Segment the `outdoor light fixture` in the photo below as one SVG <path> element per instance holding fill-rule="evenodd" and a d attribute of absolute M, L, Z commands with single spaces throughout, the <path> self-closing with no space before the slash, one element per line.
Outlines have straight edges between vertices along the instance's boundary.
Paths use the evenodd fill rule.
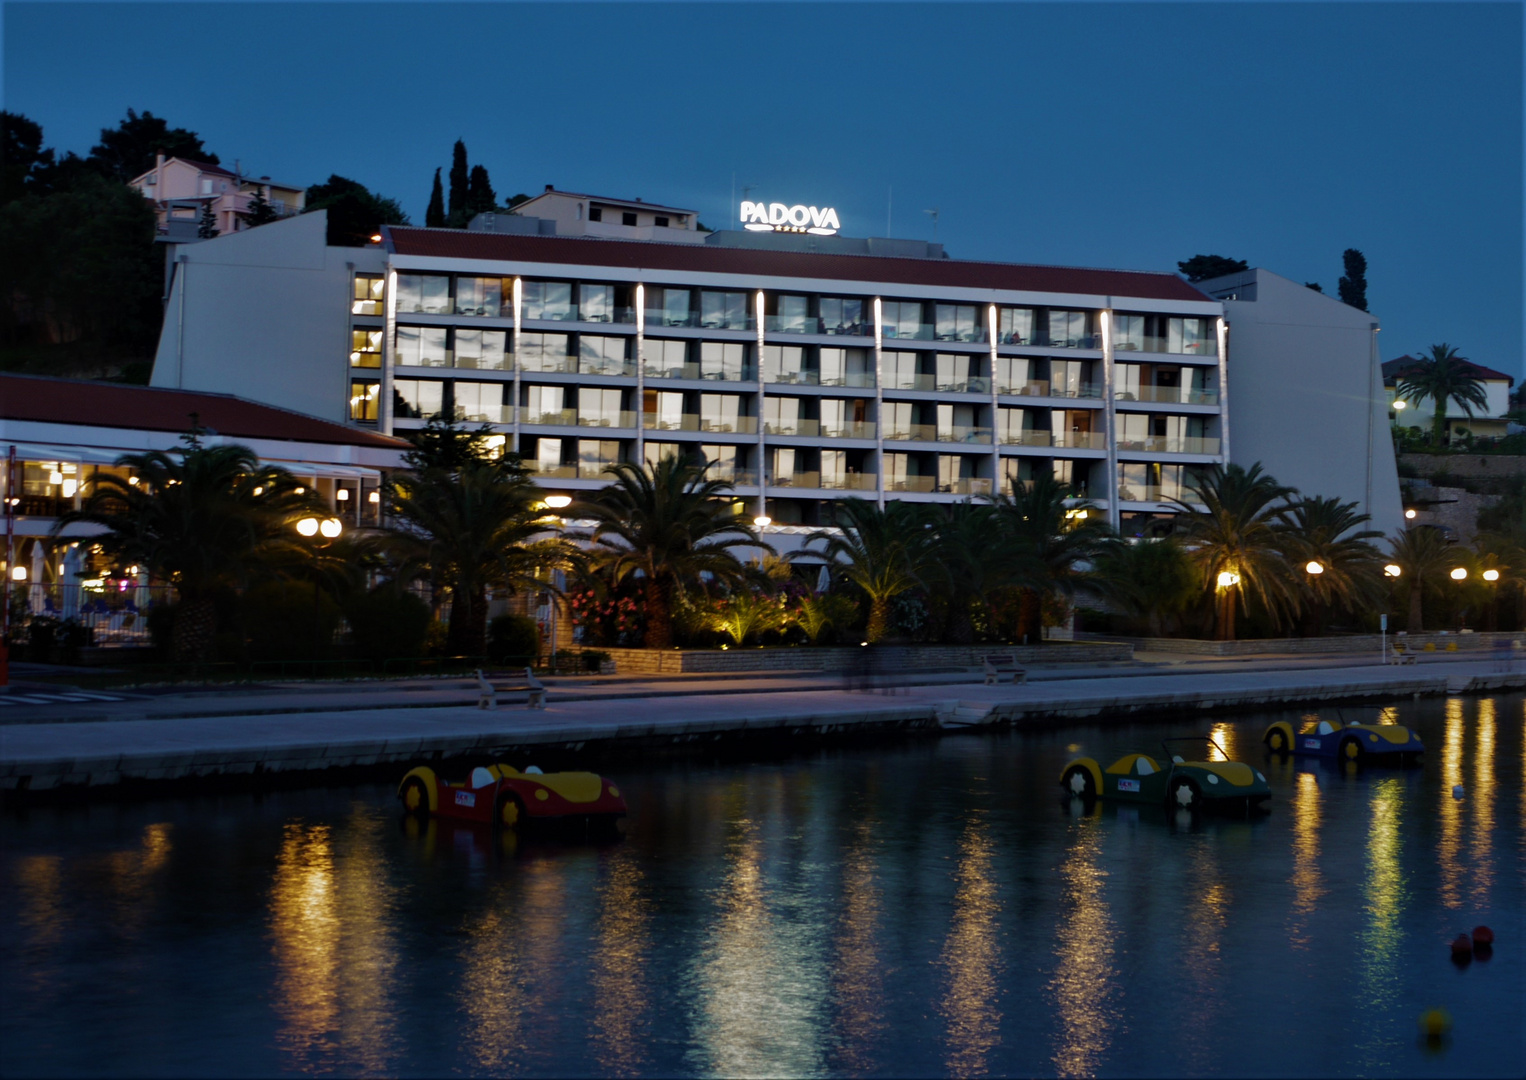
<path fill-rule="evenodd" d="M 16 581 L 25 581 L 27 577 L 27 569 L 23 566 L 18 565 L 12 568 L 11 575 L 12 579 Z"/>
<path fill-rule="evenodd" d="M 131 476 L 128 481 L 131 486 L 137 486 L 140 482 L 139 478 L 135 476 Z"/>
<path fill-rule="evenodd" d="M 64 480 L 62 473 L 58 470 L 54 470 L 49 473 L 48 483 L 54 486 L 61 485 Z"/>
<path fill-rule="evenodd" d="M 1393 403 L 1393 408 L 1397 411 L 1401 411 L 1407 407 L 1407 403 L 1403 400 L 1395 400 Z"/>
<path fill-rule="evenodd" d="M 338 537 L 342 530 L 342 522 L 336 517 L 331 517 L 323 521 L 319 527 L 319 530 L 324 537 L 330 539 Z"/>
<path fill-rule="evenodd" d="M 300 486 L 294 489 L 294 493 L 299 495 L 305 494 L 306 488 Z"/>
<path fill-rule="evenodd" d="M 563 509 L 570 505 L 572 498 L 565 495 L 553 495 L 546 497 L 545 502 L 548 508 L 558 510 Z"/>
<path fill-rule="evenodd" d="M 1402 568 L 1396 564 L 1391 563 L 1384 566 L 1384 575 L 1394 578 L 1400 577 L 1402 572 Z"/>
<path fill-rule="evenodd" d="M 258 486 L 253 489 L 252 495 L 256 497 L 260 496 L 263 492 L 264 489 L 263 486 Z"/>
<path fill-rule="evenodd" d="M 75 494 L 78 488 L 78 481 L 72 479 L 65 479 L 62 484 L 62 493 L 64 498 L 72 498 Z"/>
<path fill-rule="evenodd" d="M 1314 575 L 1318 575 L 1324 573 L 1324 567 L 1317 561 L 1311 561 L 1306 566 L 1307 573 Z"/>
<path fill-rule="evenodd" d="M 1417 511 L 1412 508 L 1405 509 L 1405 515 L 1406 519 L 1414 519 L 1417 515 Z"/>
<path fill-rule="evenodd" d="M 1217 577 L 1217 584 L 1219 588 L 1226 589 L 1238 584 L 1240 579 L 1239 575 L 1231 571 L 1221 571 Z"/>
<path fill-rule="evenodd" d="M 1465 580 L 1468 574 L 1467 569 L 1460 567 L 1452 569 L 1449 575 L 1452 579 L 1459 582 Z"/>
<path fill-rule="evenodd" d="M 771 518 L 763 513 L 754 518 L 754 525 L 759 528 L 766 527 L 771 524 Z"/>
<path fill-rule="evenodd" d="M 336 500 L 342 502 L 350 500 L 350 493 L 348 489 L 344 488 L 339 488 L 336 493 Z"/>
<path fill-rule="evenodd" d="M 381 243 L 382 239 L 381 234 L 373 234 L 370 239 L 372 243 Z"/>
<path fill-rule="evenodd" d="M 1498 570 L 1494 569 L 1484 570 L 1482 574 L 1484 580 L 1492 583 L 1499 580 L 1500 574 Z"/>
<path fill-rule="evenodd" d="M 307 537 L 313 536 L 318 532 L 319 524 L 316 518 L 308 517 L 297 521 L 295 527 L 297 532 L 301 535 Z"/>
<path fill-rule="evenodd" d="M 378 491 L 373 491 L 369 493 L 368 500 L 372 504 L 379 504 L 380 500 L 380 495 Z"/>

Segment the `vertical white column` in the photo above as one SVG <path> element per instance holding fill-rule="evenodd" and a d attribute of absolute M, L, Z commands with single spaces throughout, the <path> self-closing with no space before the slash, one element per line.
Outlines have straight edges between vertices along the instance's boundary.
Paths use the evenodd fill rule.
<path fill-rule="evenodd" d="M 756 344 L 757 350 L 755 372 L 758 386 L 756 419 L 757 427 L 758 483 L 757 516 L 767 516 L 766 502 L 767 464 L 764 417 L 765 412 L 764 369 L 764 360 L 763 356 L 766 318 L 765 313 L 765 293 L 759 289 L 756 293 Z"/>
<path fill-rule="evenodd" d="M 636 415 L 636 425 L 635 464 L 639 466 L 644 464 L 644 303 L 644 283 L 637 282 L 634 292 L 636 331 L 635 347 L 636 397 L 634 404 Z"/>
<path fill-rule="evenodd" d="M 393 371 L 395 363 L 396 305 L 397 271 L 391 266 L 390 261 L 387 268 L 383 352 L 378 415 L 378 428 L 382 434 L 392 435 L 394 426 L 393 391 Z"/>
<path fill-rule="evenodd" d="M 997 431 L 999 415 L 997 375 L 998 351 L 998 311 L 995 303 L 988 306 L 988 316 L 990 391 L 990 419 L 992 450 L 992 495 L 1001 494 L 1002 467 L 1001 458 L 1001 446 Z"/>
<path fill-rule="evenodd" d="M 511 448 L 514 453 L 520 453 L 521 445 L 521 378 L 522 364 L 521 341 L 522 279 L 516 275 L 512 284 L 512 327 L 513 375 L 512 387 L 513 403 L 511 438 Z"/>
<path fill-rule="evenodd" d="M 1216 334 L 1218 351 L 1220 437 L 1220 458 L 1221 464 L 1227 465 L 1230 459 L 1230 434 L 1227 374 L 1227 345 L 1229 333 L 1228 323 L 1221 315 L 1216 321 Z"/>
<path fill-rule="evenodd" d="M 1114 353 L 1111 329 L 1112 311 L 1109 297 L 1109 307 L 1101 311 L 1099 317 L 1099 328 L 1102 336 L 1104 427 L 1107 455 L 1104 482 L 1106 486 L 1108 505 L 1108 521 L 1115 531 L 1120 528 L 1120 521 L 1116 416 L 1114 386 Z"/>
<path fill-rule="evenodd" d="M 883 386 L 882 359 L 883 343 L 882 298 L 876 296 L 873 300 L 874 329 L 876 452 L 877 486 L 876 490 L 877 504 L 882 510 L 885 504 L 886 476 L 884 447 Z"/>

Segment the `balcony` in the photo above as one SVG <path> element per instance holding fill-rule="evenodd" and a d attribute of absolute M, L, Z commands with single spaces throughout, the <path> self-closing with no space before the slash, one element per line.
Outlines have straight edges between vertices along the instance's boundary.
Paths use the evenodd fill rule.
<path fill-rule="evenodd" d="M 819 489 L 822 487 L 820 472 L 798 472 L 793 474 L 777 475 L 772 476 L 769 482 L 770 486 L 781 487 Z"/>
<path fill-rule="evenodd" d="M 937 441 L 948 443 L 981 444 L 990 445 L 992 438 L 992 429 L 988 427 L 955 425 L 947 427 L 938 427 L 937 432 Z"/>
<path fill-rule="evenodd" d="M 1037 397 L 1050 397 L 1050 383 L 1046 381 L 1029 381 L 1022 383 L 1005 383 L 998 386 L 998 392 L 1007 395 Z"/>
<path fill-rule="evenodd" d="M 877 425 L 873 422 L 861 421 L 820 421 L 820 434 L 824 437 L 832 438 L 871 439 L 876 438 Z"/>
<path fill-rule="evenodd" d="M 514 422 L 515 407 L 510 405 L 465 407 L 458 405 L 455 409 L 455 419 L 460 422 L 510 424 Z"/>
<path fill-rule="evenodd" d="M 936 478 L 931 476 L 905 476 L 888 478 L 885 485 L 886 492 L 905 492 L 932 493 L 937 487 Z"/>
<path fill-rule="evenodd" d="M 525 322 L 580 322 L 577 304 L 565 304 L 533 306 L 526 305 L 521 307 L 520 314 L 521 320 Z"/>
<path fill-rule="evenodd" d="M 454 313 L 460 315 L 498 318 L 499 317 L 511 317 L 511 309 L 506 309 L 499 303 L 493 303 L 473 304 L 464 302 L 459 297 L 454 304 Z"/>
<path fill-rule="evenodd" d="M 1054 397 L 1072 399 L 1099 399 L 1102 395 L 1102 387 L 1097 384 L 1087 383 L 1068 388 L 1050 385 L 1049 396 Z"/>
<path fill-rule="evenodd" d="M 531 475 L 538 478 L 553 479 L 576 479 L 579 475 L 578 465 L 548 465 L 534 462 L 528 463 Z"/>
<path fill-rule="evenodd" d="M 765 421 L 764 428 L 765 434 L 771 435 L 809 437 L 817 437 L 820 433 L 820 422 L 814 419 L 798 418 L 796 419 L 778 419 Z"/>
<path fill-rule="evenodd" d="M 1142 438 L 1120 438 L 1118 444 L 1120 450 L 1154 453 L 1206 454 L 1210 455 L 1219 453 L 1220 439 L 1213 437 L 1150 436 Z"/>
<path fill-rule="evenodd" d="M 944 341 L 948 342 L 979 343 L 988 341 L 988 332 L 984 327 L 970 328 L 959 328 L 943 325 L 922 323 L 914 324 L 884 325 L 882 332 L 883 339 L 891 340 Z"/>
<path fill-rule="evenodd" d="M 585 310 L 580 321 L 591 323 L 605 323 L 634 325 L 636 321 L 636 308 L 613 308 L 600 311 L 594 310 Z"/>
<path fill-rule="evenodd" d="M 1048 430 L 1028 429 L 1009 429 L 1002 432 L 1000 438 L 1001 445 L 1026 446 L 1050 448 L 1054 445 L 1052 432 Z"/>
<path fill-rule="evenodd" d="M 528 373 L 578 374 L 579 357 L 573 355 L 559 356 L 551 356 L 528 354 L 523 354 L 518 357 L 521 372 Z"/>
<path fill-rule="evenodd" d="M 583 427 L 616 428 L 634 429 L 637 425 L 637 414 L 633 411 L 620 411 L 618 412 L 599 412 L 580 414 L 577 419 L 577 425 Z"/>
<path fill-rule="evenodd" d="M 611 359 L 596 357 L 582 357 L 578 359 L 577 370 L 579 374 L 602 376 L 622 376 L 633 377 L 636 373 L 636 364 L 633 360 Z"/>
<path fill-rule="evenodd" d="M 1182 487 L 1176 485 L 1170 486 L 1154 486 L 1130 485 L 1121 483 L 1118 488 L 1117 496 L 1120 501 L 1147 502 L 1159 503 L 1184 498 L 1187 493 Z"/>
<path fill-rule="evenodd" d="M 888 441 L 895 441 L 908 440 L 933 442 L 937 441 L 937 426 L 932 424 L 886 424 L 884 428 L 884 439 Z"/>
<path fill-rule="evenodd" d="M 771 385 L 820 385 L 819 372 L 802 370 L 794 372 L 775 372 L 766 374 L 764 382 Z"/>
<path fill-rule="evenodd" d="M 1196 389 L 1178 386 L 1142 386 L 1130 391 L 1123 391 L 1116 394 L 1116 399 L 1121 402 L 1132 401 L 1172 404 L 1217 405 L 1219 400 L 1217 391 Z"/>
<path fill-rule="evenodd" d="M 941 492 L 963 495 L 990 495 L 992 490 L 992 481 L 988 478 L 958 478 L 945 485 L 941 485 L 936 489 Z"/>
<path fill-rule="evenodd" d="M 953 393 L 969 393 L 990 394 L 991 380 L 985 377 L 973 376 L 943 376 L 925 373 L 908 374 L 893 374 L 887 377 L 885 384 L 886 390 L 908 390 Z"/>
<path fill-rule="evenodd" d="M 560 410 L 544 410 L 533 414 L 527 410 L 521 414 L 521 423 L 528 425 L 557 426 L 577 426 L 578 422 L 576 409 L 562 409 Z"/>
<path fill-rule="evenodd" d="M 820 319 L 811 317 L 773 316 L 765 316 L 764 330 L 768 333 L 820 334 Z"/>
<path fill-rule="evenodd" d="M 650 411 L 645 414 L 644 429 L 651 431 L 671 430 L 676 431 L 711 432 L 757 434 L 757 418 L 750 416 L 720 417 L 706 417 L 694 414 L 684 414 L 677 418 L 663 417 Z"/>
<path fill-rule="evenodd" d="M 823 323 L 820 332 L 827 335 L 864 336 L 872 336 L 874 332 L 873 322 L 867 322 L 844 323 Z"/>
<path fill-rule="evenodd" d="M 440 352 L 427 355 L 421 354 L 406 356 L 399 355 L 395 357 L 395 363 L 397 367 L 406 368 L 441 368 L 454 366 L 454 351 L 447 349 Z"/>
<path fill-rule="evenodd" d="M 1106 437 L 1104 432 L 1074 431 L 1061 431 L 1053 433 L 1053 446 L 1058 448 L 1106 450 Z"/>
<path fill-rule="evenodd" d="M 609 479 L 606 470 L 618 463 L 602 461 L 580 461 L 576 467 L 576 474 L 578 479 Z"/>
<path fill-rule="evenodd" d="M 875 388 L 875 377 L 873 372 L 855 372 L 838 375 L 828 375 L 819 377 L 819 385 L 827 387 L 868 388 Z"/>
<path fill-rule="evenodd" d="M 650 362 L 644 363 L 644 372 L 647 378 L 664 379 L 683 379 L 712 381 L 751 382 L 755 380 L 756 370 L 750 366 L 746 366 L 728 369 L 702 366 L 698 364 L 668 365 L 661 365 Z"/>

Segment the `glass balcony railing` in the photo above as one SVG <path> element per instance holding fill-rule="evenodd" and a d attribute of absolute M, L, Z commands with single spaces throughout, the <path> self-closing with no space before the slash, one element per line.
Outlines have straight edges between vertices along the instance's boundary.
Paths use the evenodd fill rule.
<path fill-rule="evenodd" d="M 582 310 L 580 321 L 592 323 L 635 324 L 636 320 L 636 308 L 605 308 L 601 310 L 587 309 Z"/>
<path fill-rule="evenodd" d="M 1162 502 L 1185 497 L 1187 493 L 1179 486 L 1152 486 L 1120 484 L 1117 493 L 1119 499 L 1123 501 L 1148 502 Z"/>
<path fill-rule="evenodd" d="M 572 322 L 579 321 L 579 311 L 577 305 L 571 303 L 551 305 L 525 305 L 521 307 L 520 314 L 521 320 L 525 322 Z"/>
<path fill-rule="evenodd" d="M 885 424 L 884 429 L 883 439 L 898 441 L 905 440 L 937 442 L 937 426 L 932 424 Z"/>
<path fill-rule="evenodd" d="M 1218 401 L 1217 391 L 1177 386 L 1142 386 L 1126 391 L 1118 391 L 1115 396 L 1118 401 L 1132 401 L 1173 404 L 1216 405 Z"/>
<path fill-rule="evenodd" d="M 721 473 L 713 469 L 708 475 L 720 479 L 724 479 L 735 486 L 756 486 L 758 482 L 758 477 L 755 471 L 748 470 L 732 469 L 725 473 Z"/>
<path fill-rule="evenodd" d="M 937 441 L 942 442 L 990 445 L 992 437 L 992 429 L 987 427 L 955 425 L 948 427 L 941 427 L 937 429 Z"/>
<path fill-rule="evenodd" d="M 763 381 L 768 384 L 783 385 L 820 385 L 819 372 L 812 370 L 802 370 L 800 371 L 786 372 L 774 371 L 765 373 Z"/>
<path fill-rule="evenodd" d="M 832 374 L 824 375 L 819 378 L 819 385 L 831 387 L 864 388 L 873 388 L 875 384 L 875 377 L 873 372 L 851 372 L 843 374 Z"/>
<path fill-rule="evenodd" d="M 497 302 L 472 303 L 457 297 L 454 306 L 455 314 L 460 315 L 498 318 L 503 317 L 512 317 L 512 308 Z"/>
<path fill-rule="evenodd" d="M 608 479 L 607 470 L 617 462 L 595 461 L 580 461 L 576 467 L 578 479 Z"/>
<path fill-rule="evenodd" d="M 839 475 L 828 475 L 823 477 L 821 485 L 824 489 L 838 490 L 871 491 L 877 490 L 878 484 L 878 474 L 849 472 Z"/>
<path fill-rule="evenodd" d="M 456 405 L 455 410 L 455 419 L 460 422 L 509 424 L 514 423 L 515 407 L 510 405 L 486 406 L 468 406 Z"/>
<path fill-rule="evenodd" d="M 988 342 L 988 331 L 983 327 L 963 327 L 944 324 L 886 324 L 883 328 L 884 339 L 977 343 Z"/>
<path fill-rule="evenodd" d="M 1149 436 L 1141 438 L 1120 438 L 1118 444 L 1119 450 L 1156 453 L 1219 454 L 1220 438 L 1211 437 Z"/>
<path fill-rule="evenodd" d="M 1158 354 L 1216 357 L 1218 353 L 1216 339 L 1210 338 L 1185 340 L 1179 343 L 1175 343 L 1164 337 L 1146 336 L 1123 337 L 1115 335 L 1113 346 L 1115 352 Z"/>
<path fill-rule="evenodd" d="M 825 437 L 833 438 L 872 439 L 876 438 L 877 425 L 873 422 L 861 421 L 820 421 L 820 434 Z"/>
<path fill-rule="evenodd" d="M 755 317 L 750 316 L 736 317 L 722 316 L 700 317 L 691 325 L 696 325 L 703 329 L 739 331 L 756 331 L 757 326 Z"/>
<path fill-rule="evenodd" d="M 874 332 L 874 326 L 872 321 L 843 323 L 828 323 L 823 321 L 820 332 L 828 335 L 865 336 L 872 336 Z"/>
<path fill-rule="evenodd" d="M 1053 433 L 1048 430 L 1024 429 L 1008 429 L 1001 432 L 1000 441 L 1002 445 L 1053 447 Z"/>
<path fill-rule="evenodd" d="M 577 413 L 575 409 L 548 410 L 532 412 L 527 409 L 521 414 L 520 420 L 525 425 L 535 425 L 578 426 Z"/>
<path fill-rule="evenodd" d="M 816 437 L 820 432 L 820 422 L 814 419 L 802 418 L 795 419 L 778 419 L 765 421 L 764 428 L 765 434 L 787 436 Z"/>
<path fill-rule="evenodd" d="M 580 374 L 606 376 L 633 376 L 637 373 L 634 360 L 615 359 L 596 357 L 580 357 L 576 368 Z"/>
<path fill-rule="evenodd" d="M 992 490 L 992 481 L 988 478 L 958 478 L 936 488 L 937 491 L 963 495 L 989 495 Z"/>
<path fill-rule="evenodd" d="M 998 387 L 998 393 L 1006 395 L 1036 397 L 1050 397 L 1050 383 L 1046 381 L 1031 380 L 1020 383 L 1012 382 L 1002 382 Z"/>
<path fill-rule="evenodd" d="M 756 369 L 750 366 L 734 367 L 715 367 L 696 364 L 660 364 L 649 361 L 644 364 L 644 371 L 647 378 L 668 379 L 685 379 L 709 381 L 750 382 L 755 381 Z"/>
<path fill-rule="evenodd" d="M 1106 448 L 1106 438 L 1105 433 L 1084 431 L 1058 431 L 1053 433 L 1053 446 L 1060 448 L 1079 449 L 1096 449 L 1100 450 Z"/>
<path fill-rule="evenodd" d="M 396 355 L 395 362 L 397 367 L 406 368 L 434 368 L 449 367 L 453 365 L 454 357 L 453 350 L 446 349 L 442 351 L 429 354 Z"/>
<path fill-rule="evenodd" d="M 798 472 L 793 474 L 773 475 L 769 481 L 770 486 L 779 487 L 804 488 L 817 489 L 821 488 L 821 474 L 817 472 Z"/>
<path fill-rule="evenodd" d="M 551 479 L 576 479 L 579 474 L 578 465 L 553 465 L 531 462 L 529 466 L 532 475 L 537 477 Z"/>
<path fill-rule="evenodd" d="M 936 488 L 936 478 L 931 476 L 903 476 L 886 478 L 885 488 L 886 492 L 909 492 L 932 493 Z"/>
<path fill-rule="evenodd" d="M 1099 399 L 1102 395 L 1102 387 L 1096 384 L 1084 383 L 1071 386 L 1058 386 L 1051 383 L 1048 396 L 1075 399 Z"/>
<path fill-rule="evenodd" d="M 765 316 L 764 330 L 768 333 L 820 334 L 820 320 L 812 317 L 780 316 Z"/>
<path fill-rule="evenodd" d="M 579 414 L 576 425 L 583 427 L 618 428 L 625 428 L 634 429 L 637 425 L 636 413 L 632 411 L 621 411 L 617 412 L 602 412 Z"/>
<path fill-rule="evenodd" d="M 991 380 L 985 377 L 940 375 L 927 373 L 894 373 L 886 377 L 884 388 L 888 390 L 908 390 L 950 393 L 971 393 L 990 394 Z"/>
<path fill-rule="evenodd" d="M 757 418 L 750 416 L 720 417 L 706 417 L 694 414 L 684 414 L 678 417 L 660 417 L 657 413 L 647 412 L 644 418 L 644 429 L 651 431 L 674 430 L 683 431 L 757 434 Z"/>
<path fill-rule="evenodd" d="M 528 373 L 546 373 L 577 374 L 579 357 L 571 355 L 539 355 L 527 353 L 520 355 L 518 359 L 521 371 Z"/>
<path fill-rule="evenodd" d="M 660 327 L 694 327 L 699 325 L 697 312 L 670 312 L 659 309 L 648 308 L 645 313 L 644 324 L 647 328 Z"/>
<path fill-rule="evenodd" d="M 512 358 L 507 355 L 499 357 L 463 356 L 458 353 L 455 358 L 454 366 L 459 370 L 476 370 L 509 371 L 513 370 Z"/>

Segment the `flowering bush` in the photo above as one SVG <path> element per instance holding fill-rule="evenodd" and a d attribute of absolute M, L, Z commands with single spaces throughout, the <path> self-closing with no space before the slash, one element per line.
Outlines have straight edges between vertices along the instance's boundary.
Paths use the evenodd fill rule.
<path fill-rule="evenodd" d="M 567 607 L 577 639 L 584 644 L 627 647 L 639 645 L 645 633 L 645 615 L 642 606 L 630 591 L 624 588 L 602 594 L 591 586 L 567 591 L 566 598 Z"/>

